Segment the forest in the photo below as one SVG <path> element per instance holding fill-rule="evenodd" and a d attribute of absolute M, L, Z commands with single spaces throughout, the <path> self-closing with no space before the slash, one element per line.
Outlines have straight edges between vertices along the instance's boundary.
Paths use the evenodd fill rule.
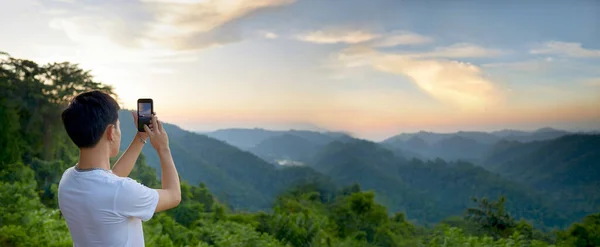
<path fill-rule="evenodd" d="M 402 157 L 397 151 L 369 141 L 347 138 L 324 144 L 318 150 L 306 149 L 301 156 L 310 166 L 279 167 L 250 152 L 236 148 L 223 141 L 167 125 L 172 142 L 172 152 L 181 177 L 182 202 L 178 207 L 157 214 L 143 225 L 146 246 L 479 246 L 600 246 L 599 165 L 598 135 L 572 135 L 540 142 L 526 143 L 510 140 L 499 143 L 481 166 L 464 161 L 424 160 Z M 0 52 L 0 200 L 0 246 L 72 246 L 70 235 L 57 205 L 57 186 L 63 171 L 77 162 L 78 150 L 65 133 L 59 116 L 61 111 L 73 96 L 89 90 L 102 90 L 117 97 L 113 88 L 95 80 L 89 71 L 67 62 L 40 65 L 30 60 L 15 58 Z M 152 188 L 160 188 L 156 159 L 147 144 L 130 177 Z M 128 142 L 132 135 L 133 124 L 121 114 L 123 139 Z M 523 164 L 534 164 L 530 169 Z M 531 151 L 516 155 L 523 150 Z"/>

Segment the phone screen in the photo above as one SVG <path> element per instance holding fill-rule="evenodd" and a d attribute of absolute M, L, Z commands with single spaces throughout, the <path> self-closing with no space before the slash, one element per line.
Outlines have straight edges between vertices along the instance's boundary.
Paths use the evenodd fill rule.
<path fill-rule="evenodd" d="M 138 129 L 140 132 L 144 132 L 144 125 L 149 125 L 151 121 L 153 109 L 153 105 L 152 100 L 138 100 Z"/>

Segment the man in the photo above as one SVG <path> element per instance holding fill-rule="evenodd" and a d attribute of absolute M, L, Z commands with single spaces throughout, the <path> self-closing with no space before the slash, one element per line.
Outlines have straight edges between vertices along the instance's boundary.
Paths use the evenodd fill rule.
<path fill-rule="evenodd" d="M 62 114 L 63 123 L 70 138 L 80 149 L 79 163 L 65 171 L 59 184 L 58 193 L 59 207 L 66 221 L 75 246 L 133 246 L 144 246 L 142 222 L 150 219 L 155 212 L 163 211 L 177 206 L 181 201 L 180 182 L 170 151 L 167 134 L 155 115 L 152 116 L 151 124 L 143 126 L 146 132 L 138 132 L 125 152 L 115 164 L 111 171 L 109 159 L 118 155 L 121 140 L 120 123 L 118 119 L 119 106 L 115 100 L 107 94 L 99 91 L 92 91 L 76 96 Z M 162 173 L 162 189 L 151 189 L 127 177 L 132 169 L 148 137 L 160 158 Z M 137 127 L 137 114 L 133 115 Z"/>

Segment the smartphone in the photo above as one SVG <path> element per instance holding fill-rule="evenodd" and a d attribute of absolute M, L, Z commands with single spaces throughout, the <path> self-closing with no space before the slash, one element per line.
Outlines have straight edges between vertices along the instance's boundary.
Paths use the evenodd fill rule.
<path fill-rule="evenodd" d="M 137 102 L 138 125 L 138 131 L 143 132 L 145 132 L 144 127 L 144 125 L 150 125 L 153 113 L 154 112 L 153 107 L 153 100 L 149 98 L 140 98 Z"/>

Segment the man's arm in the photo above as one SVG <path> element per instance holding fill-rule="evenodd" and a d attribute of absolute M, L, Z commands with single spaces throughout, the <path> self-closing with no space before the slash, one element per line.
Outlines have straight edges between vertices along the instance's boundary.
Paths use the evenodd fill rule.
<path fill-rule="evenodd" d="M 136 135 L 127 149 L 123 155 L 119 159 L 112 168 L 112 172 L 116 175 L 122 177 L 128 177 L 134 167 L 136 161 L 139 156 L 144 145 L 145 141 L 148 137 L 148 134 L 143 132 L 137 132 Z M 136 113 L 132 112 L 131 111 L 134 122 L 135 127 L 137 130 L 138 121 L 138 117 Z M 149 127 L 152 131 L 153 126 L 151 123 Z"/>
<path fill-rule="evenodd" d="M 170 209 L 176 207 L 180 203 L 181 199 L 180 183 L 178 173 L 175 167 L 169 147 L 162 150 L 156 150 L 159 154 L 161 165 L 162 172 L 161 179 L 162 189 L 157 189 L 159 196 L 159 201 L 156 208 L 155 212 L 158 212 Z"/>
<path fill-rule="evenodd" d="M 159 197 L 158 203 L 154 212 L 159 212 L 176 207 L 180 203 L 181 199 L 180 183 L 179 178 L 170 150 L 168 140 L 168 136 L 166 132 L 163 128 L 162 123 L 157 121 L 156 116 L 152 116 L 152 125 L 156 126 L 152 131 L 146 124 L 144 127 L 150 138 L 151 143 L 159 155 L 162 172 L 161 185 L 162 183 L 162 189 L 157 189 Z"/>
<path fill-rule="evenodd" d="M 137 133 L 127 149 L 124 153 L 118 160 L 112 168 L 112 172 L 116 175 L 121 177 L 125 177 L 129 176 L 144 145 L 144 139 Z"/>

